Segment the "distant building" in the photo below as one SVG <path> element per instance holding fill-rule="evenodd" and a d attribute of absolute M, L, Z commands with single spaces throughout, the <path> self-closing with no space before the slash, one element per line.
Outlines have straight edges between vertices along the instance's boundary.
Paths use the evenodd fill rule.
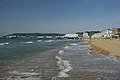
<path fill-rule="evenodd" d="M 83 38 L 90 38 L 88 34 L 89 33 L 85 33 L 85 31 L 83 34 Z"/>
<path fill-rule="evenodd" d="M 120 28 L 116 28 L 112 29 L 106 29 L 102 31 L 99 33 L 97 33 L 91 36 L 93 37 L 90 38 L 120 38 Z"/>
<path fill-rule="evenodd" d="M 116 28 L 112 30 L 112 38 L 120 38 L 120 28 Z"/>
<path fill-rule="evenodd" d="M 63 37 L 66 39 L 79 39 L 79 38 L 78 34 L 65 34 Z"/>
<path fill-rule="evenodd" d="M 100 33 L 97 33 L 91 36 L 92 39 L 98 39 L 102 37 L 104 35 Z"/>
<path fill-rule="evenodd" d="M 106 29 L 101 32 L 103 34 L 103 38 L 110 38 L 112 35 L 112 30 L 110 29 Z"/>
<path fill-rule="evenodd" d="M 112 35 L 112 30 L 110 29 L 106 29 L 104 30 L 99 33 L 97 33 L 93 34 L 91 38 L 110 38 Z"/>

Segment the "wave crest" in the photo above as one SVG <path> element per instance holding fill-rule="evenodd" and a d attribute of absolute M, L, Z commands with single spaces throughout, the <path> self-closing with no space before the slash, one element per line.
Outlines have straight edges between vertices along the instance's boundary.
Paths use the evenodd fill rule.
<path fill-rule="evenodd" d="M 0 43 L 1 47 L 3 45 L 8 45 L 10 43 L 7 42 L 5 43 Z"/>

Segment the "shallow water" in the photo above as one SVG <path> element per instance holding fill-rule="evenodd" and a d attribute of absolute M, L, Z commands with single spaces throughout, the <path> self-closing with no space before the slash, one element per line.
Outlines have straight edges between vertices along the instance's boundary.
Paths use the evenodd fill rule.
<path fill-rule="evenodd" d="M 94 55 L 89 52 L 90 45 L 88 45 L 82 44 L 82 41 L 68 40 L 10 40 L 6 40 L 5 42 L 3 41 L 0 43 L 4 43 L 8 42 L 10 44 L 5 45 L 1 45 L 0 48 L 0 58 L 1 65 L 0 66 L 0 80 L 51 80 L 56 78 L 59 80 L 119 80 L 120 78 L 120 61 L 117 61 L 114 56 Z"/>

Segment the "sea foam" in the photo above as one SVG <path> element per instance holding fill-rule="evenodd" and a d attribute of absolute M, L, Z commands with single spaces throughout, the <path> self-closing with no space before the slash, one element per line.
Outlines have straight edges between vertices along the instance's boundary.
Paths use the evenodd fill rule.
<path fill-rule="evenodd" d="M 64 52 L 64 50 L 61 50 L 58 52 L 61 56 Z"/>
<path fill-rule="evenodd" d="M 76 43 L 70 43 L 70 45 L 75 46 L 79 44 Z"/>
<path fill-rule="evenodd" d="M 68 77 L 69 75 L 65 72 L 69 72 L 72 68 L 70 63 L 68 63 L 70 62 L 66 60 L 62 60 L 61 57 L 57 56 L 54 57 L 57 59 L 58 59 L 57 64 L 59 67 L 59 69 L 62 71 L 59 72 L 57 77 L 61 77 L 59 78 L 64 77 Z"/>
<path fill-rule="evenodd" d="M 53 40 L 47 40 L 44 42 L 51 42 L 55 40 Z"/>
<path fill-rule="evenodd" d="M 68 77 L 69 75 L 62 71 L 59 72 L 57 77 L 61 78 L 62 77 Z"/>
<path fill-rule="evenodd" d="M 39 80 L 39 78 L 36 78 L 34 77 L 39 75 L 39 73 L 31 72 L 20 72 L 16 70 L 8 72 L 11 74 L 15 77 L 15 80 Z M 10 76 L 6 79 L 9 80 L 13 80 L 12 76 Z M 21 77 L 25 77 L 26 78 L 21 78 Z"/>
<path fill-rule="evenodd" d="M 38 73 L 32 72 L 20 72 L 15 70 L 10 72 L 8 72 L 12 74 L 23 75 L 29 76 L 38 75 Z"/>
<path fill-rule="evenodd" d="M 34 41 L 29 41 L 24 43 L 30 44 L 34 43 L 32 42 Z"/>
<path fill-rule="evenodd" d="M 63 49 L 71 49 L 71 47 L 70 46 L 67 46 L 63 47 Z"/>
<path fill-rule="evenodd" d="M 10 43 L 7 42 L 5 43 L 0 43 L 1 47 L 3 45 L 8 45 Z"/>
<path fill-rule="evenodd" d="M 61 57 L 57 56 L 54 57 L 58 60 L 61 60 Z"/>
<path fill-rule="evenodd" d="M 36 40 L 39 42 L 41 42 L 41 40 Z"/>

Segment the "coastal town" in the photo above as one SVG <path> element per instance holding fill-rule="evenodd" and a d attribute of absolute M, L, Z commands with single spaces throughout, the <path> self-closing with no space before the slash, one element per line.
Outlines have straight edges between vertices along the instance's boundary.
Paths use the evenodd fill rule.
<path fill-rule="evenodd" d="M 119 39 L 120 37 L 120 28 L 112 28 L 108 29 L 105 29 L 101 31 L 92 31 L 78 32 L 70 34 L 65 34 L 51 33 L 16 33 L 10 34 L 3 36 L 0 37 L 1 38 L 31 38 L 46 39 Z"/>

